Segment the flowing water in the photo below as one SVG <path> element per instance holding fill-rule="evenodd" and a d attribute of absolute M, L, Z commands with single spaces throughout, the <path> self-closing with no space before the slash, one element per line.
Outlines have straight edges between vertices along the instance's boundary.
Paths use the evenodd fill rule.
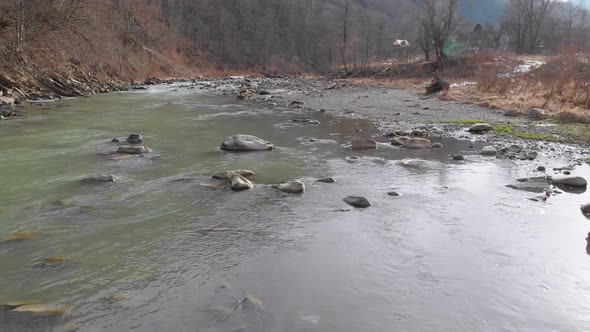
<path fill-rule="evenodd" d="M 1 163 L 0 238 L 18 231 L 33 230 L 34 240 L 0 243 L 0 304 L 15 301 L 37 301 L 70 308 L 64 316 L 42 316 L 0 310 L 0 331 L 445 331 L 585 331 L 590 323 L 590 259 L 585 250 L 590 223 L 580 214 L 579 204 L 590 202 L 590 195 L 563 193 L 545 203 L 526 200 L 533 194 L 504 187 L 515 178 L 530 175 L 539 162 L 516 162 L 471 155 L 463 162 L 450 161 L 448 154 L 478 150 L 467 141 L 443 140 L 443 150 L 409 151 L 383 145 L 377 151 L 361 152 L 359 162 L 346 161 L 352 153 L 345 145 L 354 137 L 368 137 L 378 131 L 364 120 L 340 119 L 314 112 L 321 125 L 296 125 L 289 123 L 294 111 L 242 102 L 196 90 L 173 91 L 173 87 L 156 86 L 149 90 L 59 101 L 26 108 L 26 118 L 0 122 Z M 240 167 L 257 171 L 255 189 L 238 193 L 207 186 L 211 173 Z M 272 152 L 230 154 L 217 149 L 224 138 L 237 133 L 255 134 L 279 146 Z M 124 138 L 131 132 L 140 132 L 154 152 L 143 158 L 112 159 L 108 154 L 117 148 L 111 137 Z M 287 195 L 267 185 L 300 178 L 308 185 L 304 195 Z M 110 173 L 122 179 L 118 184 L 80 186 L 81 177 Z M 351 209 L 341 199 L 352 194 L 368 197 L 374 205 L 366 210 Z M 43 264 L 44 257 L 65 257 L 63 264 Z M 315 178 L 334 176 L 335 184 L 316 183 Z M 582 166 L 573 173 L 589 177 L 588 168 Z M 559 166 L 560 161 L 549 160 L 546 166 Z M 386 195 L 394 189 L 401 197 Z M 319 138 L 312 143 L 303 136 Z"/>

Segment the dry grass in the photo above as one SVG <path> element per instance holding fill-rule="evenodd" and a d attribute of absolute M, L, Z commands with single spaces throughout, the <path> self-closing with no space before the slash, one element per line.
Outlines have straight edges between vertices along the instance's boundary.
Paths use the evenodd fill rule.
<path fill-rule="evenodd" d="M 451 88 L 448 94 L 441 98 L 498 109 L 509 110 L 524 114 L 531 108 L 543 108 L 554 118 L 562 122 L 571 122 L 590 123 L 590 55 L 581 53 L 572 47 L 565 47 L 558 56 L 519 56 L 508 53 L 483 53 L 449 59 L 443 74 L 444 78 L 453 83 L 474 82 L 478 84 Z M 434 69 L 433 65 L 423 62 L 415 62 L 408 64 L 396 64 L 384 69 L 374 70 L 373 74 L 368 76 L 358 75 L 348 80 L 360 84 L 406 89 L 421 90 L 429 83 L 429 75 Z M 539 61 L 545 64 L 528 72 L 520 71 L 522 65 L 530 61 Z"/>
<path fill-rule="evenodd" d="M 546 62 L 546 64 L 527 73 L 514 73 L 515 61 L 499 62 L 493 65 L 483 66 L 477 75 L 477 90 L 485 94 L 485 99 L 497 108 L 525 111 L 534 107 L 542 108 L 549 112 L 552 116 L 561 121 L 590 123 L 590 67 L 587 55 L 583 55 L 572 48 L 565 48 L 560 55 L 552 57 L 516 59 L 516 64 L 523 60 L 533 60 Z M 509 76 L 504 73 L 513 73 Z"/>

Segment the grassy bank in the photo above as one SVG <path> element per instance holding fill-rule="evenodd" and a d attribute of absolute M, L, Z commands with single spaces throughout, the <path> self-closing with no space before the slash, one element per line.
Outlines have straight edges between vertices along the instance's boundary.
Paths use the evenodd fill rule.
<path fill-rule="evenodd" d="M 538 126 L 534 125 L 528 126 L 522 126 L 506 123 L 490 123 L 496 135 L 503 136 L 508 136 L 523 139 L 567 143 L 573 143 L 586 144 L 590 143 L 590 124 L 576 123 L 561 123 L 549 121 L 545 121 L 543 126 Z M 483 123 L 487 121 L 474 119 L 472 120 L 449 120 L 437 121 L 437 123 L 468 127 L 477 123 Z"/>

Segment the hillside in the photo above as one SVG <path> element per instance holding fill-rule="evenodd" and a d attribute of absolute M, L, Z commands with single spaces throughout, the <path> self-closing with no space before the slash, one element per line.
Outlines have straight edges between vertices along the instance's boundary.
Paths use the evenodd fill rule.
<path fill-rule="evenodd" d="M 212 75 L 227 72 L 297 72 L 326 71 L 346 59 L 352 67 L 366 66 L 372 58 L 382 58 L 390 55 L 389 43 L 411 22 L 411 17 L 403 15 L 414 7 L 409 1 L 352 0 L 308 1 L 295 2 L 284 0 L 205 0 L 196 2 L 187 0 L 115 0 L 111 1 L 67 0 L 50 1 L 46 0 L 0 0 L 0 89 L 6 93 L 14 90 L 19 97 L 36 98 L 104 91 L 149 77 L 172 78 Z M 345 30 L 347 35 L 343 54 L 341 47 Z"/>

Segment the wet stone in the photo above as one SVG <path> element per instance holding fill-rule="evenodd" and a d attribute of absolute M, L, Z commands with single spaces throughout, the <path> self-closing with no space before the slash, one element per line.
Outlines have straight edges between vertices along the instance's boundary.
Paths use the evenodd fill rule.
<path fill-rule="evenodd" d="M 140 134 L 130 134 L 128 138 L 127 137 L 127 142 L 131 144 L 139 144 L 143 143 L 143 136 Z"/>
<path fill-rule="evenodd" d="M 344 198 L 343 201 L 352 206 L 356 208 L 367 208 L 371 206 L 372 206 L 372 204 L 369 200 L 364 197 L 356 196 L 351 196 Z"/>

